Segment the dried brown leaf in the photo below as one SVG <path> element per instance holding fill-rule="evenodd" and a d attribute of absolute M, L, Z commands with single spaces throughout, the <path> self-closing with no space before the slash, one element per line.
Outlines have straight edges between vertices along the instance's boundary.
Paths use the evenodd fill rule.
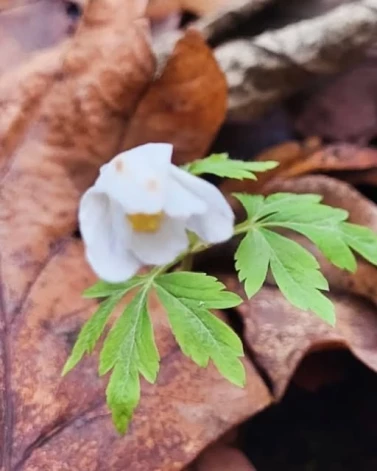
<path fill-rule="evenodd" d="M 368 169 L 377 169 L 377 150 L 370 148 L 362 148 L 349 144 L 334 144 L 323 148 L 315 152 L 309 154 L 303 155 L 288 168 L 282 169 L 279 173 L 279 178 L 289 178 L 311 173 L 341 171 L 348 171 L 352 170 L 356 171 Z"/>
<path fill-rule="evenodd" d="M 265 191 L 266 185 L 270 185 L 274 182 L 313 173 L 325 173 L 352 183 L 364 183 L 373 185 L 377 184 L 377 151 L 373 148 L 361 147 L 346 143 L 323 146 L 318 138 L 310 138 L 301 143 L 293 141 L 283 143 L 271 148 L 256 157 L 256 161 L 274 160 L 280 164 L 275 169 L 259 175 L 257 181 L 243 180 L 244 181 L 225 180 L 221 186 L 225 193 L 240 192 L 254 193 Z"/>
<path fill-rule="evenodd" d="M 104 401 L 104 393 L 96 374 L 96 358 L 91 358 L 82 363 L 79 368 L 73 371 L 65 381 L 59 381 L 58 375 L 70 348 L 68 344 L 81 324 L 89 315 L 89 311 L 55 316 L 50 322 L 47 332 L 42 331 L 42 338 L 34 339 L 37 352 L 31 352 L 30 363 L 42 355 L 38 347 L 41 343 L 54 352 L 55 344 L 59 340 L 56 350 L 59 358 L 53 357 L 50 362 L 49 377 L 55 388 L 46 392 L 41 381 L 39 395 L 35 399 L 39 407 L 38 413 L 48 410 L 47 416 L 37 429 L 40 434 L 31 444 L 23 437 L 21 451 L 26 446 L 24 469 L 28 471 L 51 469 L 55 465 L 57 469 L 62 469 L 63 463 L 71 470 L 95 469 L 104 470 L 166 471 L 179 470 L 192 461 L 200 451 L 231 427 L 267 406 L 271 402 L 268 390 L 251 364 L 246 360 L 247 388 L 243 389 L 232 386 L 211 366 L 207 369 L 200 369 L 181 353 L 173 338 L 164 313 L 159 305 L 153 301 L 151 307 L 161 360 L 161 371 L 156 385 L 142 384 L 142 399 L 127 435 L 122 438 L 117 436 Z M 80 270 L 83 263 L 81 246 L 76 268 Z M 40 407 L 40 400 L 47 395 L 51 402 Z M 73 294 L 77 298 L 84 281 Z M 58 423 L 50 422 L 53 412 Z M 62 271 L 63 278 L 66 272 Z"/>
<path fill-rule="evenodd" d="M 255 471 L 255 469 L 243 453 L 238 449 L 226 446 L 214 446 L 204 451 L 196 462 L 195 471 L 235 471 L 233 470 L 242 471 Z"/>
<path fill-rule="evenodd" d="M 44 52 L 0 79 L 0 196 L 0 378 L 2 387 L 0 401 L 0 467 L 1 471 L 102 470 L 168 471 L 181 468 L 192 460 L 202 449 L 230 428 L 268 405 L 271 399 L 268 389 L 250 362 L 245 360 L 247 387 L 243 389 L 230 385 L 214 368 L 200 369 L 182 355 L 174 340 L 160 307 L 154 303 L 152 309 L 161 359 L 161 373 L 155 386 L 143 384 L 142 401 L 128 434 L 123 438 L 116 435 L 104 397 L 104 382 L 98 378 L 96 356 L 87 359 L 65 378 L 61 378 L 61 371 L 79 329 L 95 308 L 92 302 L 81 298 L 82 290 L 94 282 L 94 276 L 84 259 L 82 244 L 71 236 L 77 225 L 76 211 L 80 195 L 91 184 L 100 166 L 119 150 L 129 119 L 152 79 L 155 64 L 147 39 L 146 23 L 140 17 L 144 2 L 117 0 L 92 1 L 76 36 L 58 47 Z"/>
<path fill-rule="evenodd" d="M 215 55 L 227 78 L 229 91 L 229 101 L 228 108 L 229 116 L 234 119 L 249 119 L 260 115 L 270 106 L 300 88 L 315 76 L 333 74 L 343 69 L 359 57 L 364 49 L 374 41 L 377 22 L 377 0 L 364 0 L 339 6 L 322 15 L 295 23 L 282 28 L 266 32 L 256 37 L 230 41 L 215 48 Z"/>
<path fill-rule="evenodd" d="M 223 6 L 221 9 L 208 11 L 206 15 L 195 22 L 194 26 L 202 33 L 206 40 L 212 44 L 216 43 L 222 36 L 226 36 L 229 31 L 236 31 L 238 25 L 244 24 L 248 19 L 268 5 L 272 3 L 275 0 L 237 0 L 239 1 L 223 2 Z"/>
<path fill-rule="evenodd" d="M 14 1 L 0 2 L 0 73 L 4 72 L 11 67 L 28 58 L 31 53 L 37 50 L 53 46 L 73 33 L 77 25 L 78 17 L 70 15 L 68 0 L 59 1 L 55 0 L 42 0 L 34 1 L 30 0 Z M 78 11 L 85 6 L 86 0 L 76 0 Z"/>
<path fill-rule="evenodd" d="M 282 398 L 291 379 L 301 361 L 309 352 L 343 348 L 348 349 L 361 361 L 377 372 L 377 319 L 374 306 L 355 297 L 347 295 L 331 295 L 331 299 L 335 303 L 337 319 L 336 327 L 332 328 L 312 313 L 302 311 L 292 306 L 275 287 L 265 287 L 250 300 L 244 303 L 239 309 L 245 325 L 244 335 L 247 344 L 253 355 L 254 360 L 270 380 L 274 396 L 278 400 Z M 230 278 L 227 283 L 230 288 L 242 294 L 243 290 L 236 278 Z"/>
<path fill-rule="evenodd" d="M 194 30 L 188 30 L 183 37 L 177 43 L 172 54 L 167 61 L 160 76 L 155 80 L 139 105 L 128 128 L 123 147 L 127 149 L 148 142 L 171 142 L 174 146 L 174 160 L 178 165 L 201 157 L 205 154 L 225 116 L 226 106 L 226 85 L 224 77 L 213 57 L 212 52 L 199 33 Z"/>
<path fill-rule="evenodd" d="M 226 0 L 150 0 L 147 10 L 147 15 L 154 19 L 161 19 L 176 11 L 187 11 L 201 16 L 219 11 L 228 7 L 229 2 Z M 246 3 L 250 3 L 250 0 L 232 0 L 232 8 L 237 8 L 238 6 Z"/>

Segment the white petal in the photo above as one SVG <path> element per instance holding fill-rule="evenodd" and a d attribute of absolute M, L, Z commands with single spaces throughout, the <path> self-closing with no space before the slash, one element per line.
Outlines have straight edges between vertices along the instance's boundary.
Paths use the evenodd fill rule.
<path fill-rule="evenodd" d="M 187 222 L 187 229 L 188 229 L 198 235 L 200 239 L 208 243 L 214 244 L 224 242 L 228 240 L 233 236 L 234 224 L 232 220 L 220 213 L 215 211 L 211 211 L 203 215 L 197 216 L 192 216 Z"/>
<path fill-rule="evenodd" d="M 107 194 L 110 198 L 118 202 L 123 208 L 125 213 L 140 213 L 153 214 L 161 211 L 166 197 L 167 186 L 169 170 L 171 166 L 172 145 L 161 143 L 152 143 L 136 147 L 136 148 L 122 153 L 113 158 L 110 162 L 101 168 L 100 174 L 94 186 L 97 190 Z"/>
<path fill-rule="evenodd" d="M 126 280 L 133 276 L 140 268 L 141 264 L 129 250 L 130 238 L 130 232 L 128 227 L 125 222 L 122 207 L 116 202 L 109 199 L 107 195 L 98 192 L 92 188 L 87 191 L 81 199 L 79 211 L 79 220 L 81 233 L 86 249 L 86 257 L 94 272 L 102 279 L 109 282 L 121 282 Z"/>
<path fill-rule="evenodd" d="M 163 209 L 165 213 L 174 218 L 187 218 L 195 214 L 204 214 L 208 209 L 207 204 L 199 197 L 194 194 L 183 186 L 177 181 L 171 178 L 168 183 L 166 199 Z"/>
<path fill-rule="evenodd" d="M 201 239 L 209 243 L 217 243 L 224 242 L 233 236 L 234 214 L 229 204 L 221 192 L 212 184 L 198 177 L 192 175 L 178 168 L 175 167 L 171 170 L 174 177 L 181 185 L 202 199 L 206 204 L 208 209 L 204 214 L 194 215 L 187 220 L 187 228 L 198 235 Z"/>
<path fill-rule="evenodd" d="M 154 265 L 163 265 L 172 262 L 180 254 L 188 248 L 188 238 L 185 229 L 185 225 L 183 221 L 171 219 L 167 217 L 163 222 L 159 231 L 154 233 L 133 232 L 131 244 L 131 248 L 136 257 L 141 260 L 143 264 Z"/>

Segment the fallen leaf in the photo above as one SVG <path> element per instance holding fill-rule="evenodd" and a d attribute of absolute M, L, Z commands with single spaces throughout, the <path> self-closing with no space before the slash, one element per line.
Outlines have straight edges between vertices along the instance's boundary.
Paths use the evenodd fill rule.
<path fill-rule="evenodd" d="M 34 449 L 68 422 L 99 400 L 97 378 L 92 374 L 93 384 L 80 395 L 76 395 L 77 381 L 63 383 L 59 376 L 66 352 L 65 345 L 72 342 L 65 335 L 63 324 L 59 327 L 60 316 L 73 317 L 75 324 L 82 309 L 91 308 L 81 300 L 79 293 L 93 278 L 83 260 L 77 243 L 69 238 L 77 226 L 76 209 L 81 192 L 92 182 L 100 165 L 117 151 L 126 121 L 151 79 L 154 71 L 154 61 L 147 41 L 144 21 L 135 20 L 141 11 L 140 2 L 118 9 L 120 3 L 113 1 L 94 2 L 88 12 L 79 34 L 69 42 L 36 56 L 32 60 L 2 76 L 0 80 L 1 180 L 0 232 L 1 248 L 1 273 L 0 318 L 2 405 L 0 425 L 1 449 L 1 469 L 33 469 L 25 464 Z M 56 460 L 64 460 L 64 454 L 56 456 Z M 50 470 L 56 465 L 51 461 Z"/>
<path fill-rule="evenodd" d="M 373 169 L 377 169 L 377 150 L 370 148 L 361 148 L 357 146 L 349 144 L 333 144 L 325 147 L 309 154 L 305 154 L 294 162 L 289 168 L 283 169 L 279 174 L 279 178 L 289 178 L 311 173 L 341 171 L 348 171 L 352 170 L 356 171 Z"/>
<path fill-rule="evenodd" d="M 311 83 L 314 77 L 331 75 L 345 69 L 359 60 L 365 50 L 375 39 L 377 16 L 375 0 L 364 0 L 362 1 L 343 4 L 323 14 L 279 28 L 274 28 L 256 36 L 228 41 L 215 48 L 215 56 L 227 79 L 229 92 L 228 117 L 235 120 L 248 120 L 262 115 L 269 107 L 300 89 L 307 83 Z M 311 134 L 315 131 L 310 129 Z"/>
<path fill-rule="evenodd" d="M 206 40 L 212 45 L 216 45 L 222 42 L 224 38 L 228 38 L 238 30 L 242 29 L 242 26 L 253 20 L 255 15 L 264 10 L 264 8 L 270 5 L 275 0 L 240 0 L 229 2 L 222 2 L 224 8 L 212 10 L 194 22 L 193 26 L 200 31 Z M 256 22 L 260 28 L 258 20 Z M 250 28 L 248 32 L 251 33 Z"/>
<path fill-rule="evenodd" d="M 273 394 L 276 400 L 280 400 L 283 396 L 292 377 L 304 357 L 310 352 L 327 350 L 348 349 L 361 361 L 373 370 L 377 372 L 377 319 L 374 306 L 366 302 L 349 295 L 329 295 L 335 304 L 337 319 L 336 327 L 332 328 L 311 313 L 299 310 L 291 305 L 283 296 L 277 288 L 265 286 L 259 293 L 238 308 L 245 326 L 244 335 L 246 343 L 252 353 L 254 361 L 270 381 Z M 228 278 L 227 284 L 229 288 L 241 294 L 244 290 L 235 278 Z"/>
<path fill-rule="evenodd" d="M 226 0 L 150 0 L 147 10 L 147 16 L 148 16 L 154 19 L 161 19 L 176 11 L 188 11 L 200 16 L 216 12 L 227 7 L 229 2 Z M 232 0 L 232 8 L 236 8 L 240 5 L 243 5 L 247 3 L 253 3 L 249 0 Z"/>
<path fill-rule="evenodd" d="M 270 401 L 268 390 L 251 364 L 246 360 L 247 387 L 243 389 L 232 386 L 211 366 L 207 369 L 200 369 L 189 359 L 183 356 L 173 338 L 164 313 L 159 304 L 152 302 L 151 306 L 159 351 L 161 355 L 161 369 L 156 385 L 142 383 L 142 399 L 126 437 L 117 436 L 104 401 L 104 392 L 97 377 L 95 356 L 86 360 L 62 382 L 58 376 L 70 347 L 69 342 L 90 314 L 90 310 L 54 316 L 40 338 L 31 338 L 37 352 L 28 352 L 31 364 L 38 357 L 41 363 L 46 361 L 39 345 L 46 345 L 45 352 L 56 349 L 58 358 L 49 354 L 50 361 L 49 376 L 56 388 L 51 391 L 45 389 L 41 381 L 39 395 L 33 398 L 40 401 L 40 396 L 49 398 L 51 402 L 32 410 L 43 417 L 42 412 L 49 411 L 48 423 L 37 429 L 40 434 L 30 445 L 23 436 L 21 451 L 26 449 L 24 469 L 28 471 L 50 469 L 54 465 L 60 470 L 64 463 L 70 470 L 99 469 L 123 470 L 127 468 L 137 471 L 157 470 L 168 471 L 179 470 L 192 461 L 201 450 L 230 428 L 267 406 Z M 64 280 L 67 268 L 80 270 L 84 263 L 80 246 L 75 267 L 64 267 L 61 273 Z M 38 332 L 34 325 L 23 331 L 23 339 L 28 337 L 32 329 Z M 85 279 L 73 293 L 78 298 Z M 53 411 L 57 417 L 55 425 L 50 422 Z M 68 295 L 72 297 L 72 289 Z"/>
<path fill-rule="evenodd" d="M 196 471 L 235 471 L 233 470 L 242 471 L 256 471 L 255 469 L 243 453 L 238 449 L 226 446 L 214 446 L 204 451 L 196 462 Z"/>
<path fill-rule="evenodd" d="M 61 378 L 61 371 L 81 326 L 93 312 L 93 302 L 81 298 L 82 291 L 94 282 L 94 275 L 84 259 L 82 242 L 72 236 L 77 226 L 77 205 L 82 192 L 92 183 L 100 165 L 119 151 L 127 123 L 152 79 L 155 63 L 148 43 L 146 23 L 141 17 L 144 2 L 117 0 L 99 0 L 91 4 L 75 37 L 51 50 L 46 50 L 0 78 L 0 192 L 1 196 L 0 213 L 0 376 L 2 386 L 0 404 L 0 469 L 5 471 L 98 470 L 172 471 L 180 469 L 194 459 L 202 449 L 228 430 L 271 403 L 269 391 L 250 361 L 244 359 L 248 385 L 243 389 L 231 385 L 219 375 L 215 368 L 201 369 L 182 355 L 173 338 L 161 308 L 155 304 L 151 306 L 161 355 L 161 372 L 156 385 L 143 385 L 142 401 L 126 437 L 117 436 L 105 403 L 104 382 L 98 378 L 96 356 L 88 358 L 66 377 Z"/>
<path fill-rule="evenodd" d="M 336 175 L 339 179 L 344 180 L 354 185 L 364 185 L 377 186 L 377 169 L 371 169 L 355 172 L 348 172 L 344 171 L 342 172 L 338 172 Z"/>
<path fill-rule="evenodd" d="M 76 27 L 86 0 L 77 0 L 73 1 L 63 0 L 40 0 L 36 1 L 28 0 L 16 2 L 2 2 L 0 6 L 0 74 L 27 58 L 34 51 L 53 46 L 73 33 Z"/>
<path fill-rule="evenodd" d="M 154 69 L 154 61 L 147 41 L 144 20 L 138 20 L 125 35 L 110 19 L 119 0 L 103 0 L 88 11 L 80 34 L 57 49 L 42 53 L 18 69 L 3 75 L 0 80 L 1 114 L 0 118 L 1 146 L 1 220 L 8 222 L 2 225 L 0 234 L 2 274 L 6 284 L 3 288 L 8 310 L 15 309 L 22 295 L 40 270 L 57 238 L 70 235 L 76 228 L 76 208 L 81 192 L 93 181 L 100 165 L 116 153 L 129 116 L 151 80 Z M 136 6 L 116 21 L 128 23 L 137 10 Z M 23 236 L 27 227 L 28 238 Z M 55 185 L 48 183 L 55 178 Z"/>
<path fill-rule="evenodd" d="M 241 181 L 225 180 L 221 185 L 222 190 L 228 194 L 235 192 L 257 193 L 263 191 L 265 186 L 274 182 L 313 173 L 325 173 L 331 176 L 351 183 L 377 185 L 377 152 L 375 148 L 363 147 L 345 143 L 323 146 L 320 139 L 312 137 L 301 143 L 297 141 L 288 141 L 270 148 L 257 156 L 254 160 L 259 161 L 273 160 L 279 163 L 276 168 L 265 173 L 259 174 L 257 181 Z"/>
<path fill-rule="evenodd" d="M 199 33 L 194 30 L 188 30 L 182 39 L 178 41 L 161 74 L 153 83 L 139 105 L 132 119 L 127 131 L 123 146 L 125 150 L 147 142 L 171 142 L 174 146 L 174 160 L 176 164 L 180 164 L 197 159 L 204 156 L 225 116 L 226 106 L 226 84 L 223 75 L 219 69 L 211 51 Z"/>

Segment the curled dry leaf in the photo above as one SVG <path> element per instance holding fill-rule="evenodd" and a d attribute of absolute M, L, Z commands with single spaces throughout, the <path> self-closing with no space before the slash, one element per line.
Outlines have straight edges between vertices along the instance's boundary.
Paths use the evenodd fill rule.
<path fill-rule="evenodd" d="M 123 147 L 127 149 L 149 142 L 171 142 L 174 146 L 174 163 L 181 164 L 202 157 L 210 145 L 215 134 L 224 120 L 226 109 L 226 85 L 224 77 L 213 57 L 211 49 L 206 45 L 200 33 L 194 30 L 188 30 L 175 46 L 172 54 L 167 60 L 160 75 L 153 83 L 139 105 L 128 128 Z"/>
<path fill-rule="evenodd" d="M 285 191 L 299 193 L 314 193 L 323 195 L 323 201 L 327 204 L 331 206 L 343 208 L 349 212 L 349 221 L 352 223 L 363 225 L 377 232 L 377 206 L 359 193 L 349 185 L 338 180 L 324 176 L 309 176 L 282 181 L 271 182 L 266 188 L 266 192 L 272 192 Z M 332 290 L 345 293 L 353 293 L 363 297 L 377 304 L 377 268 L 364 259 L 359 258 L 357 270 L 354 274 L 340 269 L 329 263 L 307 239 L 294 235 L 295 239 L 312 251 L 319 260 L 323 273 L 328 280 Z"/>
<path fill-rule="evenodd" d="M 271 148 L 256 157 L 255 161 L 262 161 L 271 160 L 276 161 L 280 164 L 274 169 L 259 175 L 257 181 L 246 180 L 242 181 L 225 180 L 221 185 L 224 192 L 228 193 L 237 192 L 254 193 L 264 191 L 265 186 L 274 182 L 313 173 L 326 173 L 352 183 L 377 184 L 377 152 L 375 148 L 361 147 L 346 143 L 323 146 L 319 138 L 310 138 L 301 143 L 293 141 L 288 141 Z"/>
<path fill-rule="evenodd" d="M 0 380 L 2 385 L 0 403 L 0 470 L 49 471 L 53 469 L 88 470 L 167 470 L 180 469 L 197 455 L 201 449 L 228 429 L 270 403 L 269 392 L 250 362 L 246 360 L 247 384 L 245 389 L 237 388 L 219 377 L 215 368 L 199 370 L 189 359 L 184 359 L 172 337 L 159 307 L 152 306 L 162 361 L 158 385 L 143 387 L 143 400 L 128 435 L 122 438 L 116 434 L 104 398 L 104 382 L 98 378 L 96 358 L 88 358 L 63 380 L 61 371 L 79 329 L 95 308 L 92 301 L 81 299 L 82 290 L 94 282 L 94 276 L 84 259 L 82 244 L 70 235 L 76 230 L 78 200 L 83 191 L 91 184 L 101 164 L 119 151 L 129 119 L 153 77 L 155 63 L 147 39 L 148 30 L 142 18 L 143 2 L 116 0 L 99 0 L 91 4 L 75 37 L 55 48 L 39 54 L 30 61 L 0 78 L 0 174 L 0 274 Z"/>
<path fill-rule="evenodd" d="M 279 174 L 279 178 L 283 179 L 317 172 L 350 171 L 368 170 L 377 168 L 377 150 L 370 148 L 363 148 L 350 144 L 334 144 L 308 154 L 305 154 L 292 163 L 290 167 L 282 170 Z"/>
<path fill-rule="evenodd" d="M 330 295 L 336 307 L 337 323 L 335 328 L 330 327 L 312 313 L 302 311 L 292 306 L 275 287 L 264 287 L 258 294 L 238 308 L 245 325 L 244 337 L 256 363 L 270 380 L 273 393 L 276 400 L 281 400 L 291 379 L 302 359 L 310 352 L 343 348 L 348 349 L 361 361 L 377 372 L 377 319 L 374 306 L 355 297 L 348 295 Z M 227 284 L 229 288 L 242 293 L 243 289 L 235 278 L 229 278 Z"/>
<path fill-rule="evenodd" d="M 230 31 L 235 31 L 238 25 L 245 23 L 252 16 L 274 1 L 275 0 L 238 0 L 240 1 L 223 2 L 223 8 L 219 10 L 208 12 L 211 13 L 207 15 L 195 22 L 195 28 L 201 32 L 207 41 L 213 44 L 217 42 L 219 38 L 226 35 Z"/>
<path fill-rule="evenodd" d="M 231 119 L 247 119 L 260 115 L 270 106 L 299 88 L 316 75 L 327 75 L 337 72 L 357 58 L 366 47 L 374 41 L 377 24 L 377 0 L 364 0 L 342 5 L 322 15 L 262 34 L 254 38 L 229 41 L 215 49 L 215 55 L 227 79 L 229 91 L 228 113 Z"/>
<path fill-rule="evenodd" d="M 224 446 L 214 446 L 209 448 L 203 452 L 196 462 L 196 466 L 194 469 L 197 471 L 255 471 L 255 469 L 243 453 L 239 450 L 235 448 L 222 445 Z"/>

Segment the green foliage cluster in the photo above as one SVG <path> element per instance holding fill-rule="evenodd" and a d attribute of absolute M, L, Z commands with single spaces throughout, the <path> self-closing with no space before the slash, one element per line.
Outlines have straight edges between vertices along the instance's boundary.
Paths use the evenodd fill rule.
<path fill-rule="evenodd" d="M 111 372 L 107 390 L 107 402 L 112 412 L 114 424 L 120 433 L 125 433 L 140 398 L 140 375 L 151 383 L 155 382 L 159 369 L 159 353 L 156 347 L 152 325 L 148 309 L 148 299 L 153 290 L 166 311 L 173 334 L 183 353 L 201 367 L 206 367 L 210 359 L 222 375 L 237 386 L 244 386 L 245 374 L 242 362 L 243 348 L 240 340 L 230 327 L 210 311 L 231 308 L 243 302 L 239 296 L 226 290 L 224 285 L 217 279 L 204 273 L 182 271 L 168 272 L 172 265 L 159 267 L 142 276 L 136 276 L 125 283 L 111 284 L 101 281 L 83 293 L 86 298 L 102 298 L 97 310 L 83 327 L 63 371 L 65 375 L 87 354 L 91 353 L 102 335 L 114 309 L 126 294 L 132 291 L 135 295 L 106 335 L 99 359 L 99 375 Z M 322 204 L 320 196 L 312 194 L 299 195 L 290 193 L 279 193 L 268 196 L 241 194 L 235 195 L 246 210 L 247 219 L 235 227 L 235 236 L 243 235 L 235 254 L 235 267 L 249 299 L 261 289 L 269 271 L 283 294 L 295 307 L 315 313 L 331 325 L 335 323 L 334 305 L 324 294 L 328 289 L 328 282 L 321 273 L 319 263 L 309 251 L 287 236 L 293 231 L 309 239 L 329 261 L 338 267 L 352 272 L 356 270 L 355 252 L 377 266 L 377 235 L 367 228 L 345 222 L 348 216 L 346 211 Z M 228 159 L 227 154 L 216 154 L 185 166 L 193 174 L 209 174 L 238 179 L 255 179 L 255 173 L 276 167 L 276 162 L 246 162 Z M 176 264 L 206 247 L 194 240 L 188 252 L 180 257 Z"/>

